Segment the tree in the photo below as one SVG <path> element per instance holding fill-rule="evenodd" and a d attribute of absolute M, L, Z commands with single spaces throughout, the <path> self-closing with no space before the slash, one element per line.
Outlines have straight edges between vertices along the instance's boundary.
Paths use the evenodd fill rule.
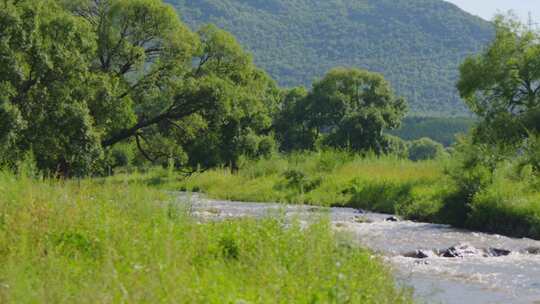
<path fill-rule="evenodd" d="M 195 166 L 200 165 L 207 167 L 223 164 L 230 165 L 233 169 L 237 167 L 238 158 L 244 154 L 255 156 L 260 154 L 258 146 L 261 140 L 271 140 L 272 117 L 277 110 L 278 96 L 279 92 L 275 83 L 267 74 L 255 66 L 250 55 L 244 51 L 232 35 L 211 25 L 201 28 L 198 33 L 201 38 L 201 51 L 198 58 L 198 64 L 193 70 L 193 78 L 200 83 L 210 83 L 209 88 L 213 88 L 215 92 L 222 95 L 212 105 L 197 113 L 198 117 L 203 119 L 202 130 L 194 137 L 185 137 L 181 142 L 190 156 L 190 165 Z M 204 99 L 206 96 L 199 96 L 198 99 Z"/>
<path fill-rule="evenodd" d="M 382 75 L 359 69 L 336 68 L 332 70 L 319 82 L 315 83 L 312 91 L 308 97 L 310 101 L 308 110 L 309 114 L 308 124 L 319 133 L 324 133 L 328 134 L 325 141 L 329 146 L 343 148 L 351 148 L 355 150 L 373 150 L 377 152 L 382 152 L 384 139 L 382 130 L 398 128 L 408 106 L 403 98 L 395 96 L 388 82 L 386 82 Z"/>
<path fill-rule="evenodd" d="M 241 137 L 252 131 L 256 133 L 264 131 L 270 124 L 270 110 L 274 103 L 273 96 L 276 85 L 266 74 L 254 66 L 251 56 L 244 52 L 233 36 L 213 26 L 205 26 L 197 33 L 192 33 L 180 21 L 172 8 L 156 0 L 92 0 L 75 6 L 72 10 L 93 24 L 97 37 L 99 63 L 95 70 L 103 73 L 119 87 L 111 104 L 124 104 L 127 111 L 122 117 L 135 117 L 109 129 L 102 143 L 105 148 L 130 138 L 135 138 L 138 147 L 152 160 L 174 156 L 162 151 L 169 150 L 178 155 L 187 150 L 191 164 L 214 165 L 224 163 L 235 164 L 237 156 L 243 152 L 240 148 Z M 215 151 L 206 159 L 200 159 L 199 142 L 202 150 Z M 181 121 L 186 119 L 197 124 L 190 125 Z M 172 141 L 163 140 L 163 136 L 176 139 Z M 104 105 L 100 104 L 95 108 L 104 109 Z"/>
<path fill-rule="evenodd" d="M 317 136 L 316 132 L 308 124 L 308 111 L 306 111 L 309 106 L 308 93 L 304 87 L 299 87 L 283 91 L 281 96 L 280 109 L 275 118 L 274 125 L 278 139 L 280 143 L 280 147 L 283 151 L 304 150 L 313 150 Z"/>
<path fill-rule="evenodd" d="M 85 174 L 95 166 L 95 161 L 102 155 L 98 132 L 92 126 L 93 122 L 87 103 L 92 94 L 90 88 L 85 84 L 93 82 L 92 76 L 88 73 L 88 65 L 92 58 L 95 50 L 94 40 L 90 29 L 86 24 L 70 14 L 60 9 L 55 1 L 16 1 L 4 0 L 0 12 L 0 82 L 0 140 L 7 146 L 0 156 L 0 163 L 11 165 L 21 158 L 29 151 L 34 151 L 39 166 L 57 172 L 76 174 Z"/>
<path fill-rule="evenodd" d="M 526 137 L 530 131 L 540 132 L 540 125 L 539 121 L 540 111 L 540 33 L 532 31 L 511 18 L 500 16 L 495 20 L 496 30 L 496 38 L 483 53 L 468 58 L 460 67 L 460 78 L 458 84 L 459 92 L 471 110 L 482 118 L 482 123 L 476 131 L 478 140 L 497 142 L 514 143 Z"/>
<path fill-rule="evenodd" d="M 0 126 L 0 141 L 10 145 L 9 151 L 22 155 L 27 151 L 35 151 L 39 168 L 67 176 L 74 174 L 87 174 L 96 170 L 105 150 L 110 150 L 116 144 L 129 142 L 135 145 L 145 157 L 154 162 L 166 162 L 173 158 L 177 164 L 198 164 L 196 146 L 218 153 L 204 164 L 210 165 L 226 163 L 234 164 L 244 149 L 247 137 L 270 138 L 271 116 L 276 107 L 277 89 L 272 79 L 254 65 L 251 56 L 243 51 L 233 36 L 210 25 L 195 33 L 181 22 L 173 8 L 158 0 L 4 0 L 0 18 L 0 90 L 0 117 L 4 118 Z M 0 162 L 16 157 L 3 153 L 0 157 Z"/>

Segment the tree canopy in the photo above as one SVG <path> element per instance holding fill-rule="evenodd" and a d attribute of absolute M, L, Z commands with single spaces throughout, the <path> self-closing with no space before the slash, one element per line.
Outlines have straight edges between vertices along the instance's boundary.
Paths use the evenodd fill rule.
<path fill-rule="evenodd" d="M 461 75 L 458 86 L 461 95 L 465 100 L 470 109 L 482 119 L 482 123 L 477 129 L 478 137 L 488 141 L 505 142 L 509 143 L 524 137 L 528 137 L 530 132 L 540 132 L 540 33 L 534 31 L 511 18 L 500 16 L 495 22 L 497 31 L 495 39 L 485 51 L 478 55 L 470 57 L 462 64 L 460 69 Z"/>
<path fill-rule="evenodd" d="M 179 164 L 194 161 L 203 140 L 204 151 L 213 151 L 206 163 L 234 162 L 245 149 L 245 138 L 268 137 L 272 112 L 276 107 L 278 91 L 272 79 L 254 65 L 251 56 L 245 52 L 231 35 L 212 26 L 208 26 L 195 33 L 182 23 L 173 8 L 158 0 L 79 0 L 75 1 L 45 0 L 3 0 L 0 15 L 0 115 L 0 139 L 6 152 L 0 156 L 2 163 L 12 163 L 29 151 L 33 151 L 41 169 L 66 175 L 85 174 L 94 170 L 109 148 L 118 143 L 134 140 L 143 155 L 152 160 L 172 158 Z"/>
<path fill-rule="evenodd" d="M 373 150 L 379 152 L 384 151 L 384 140 L 383 131 L 397 128 L 407 110 L 407 105 L 405 99 L 395 95 L 387 81 L 379 74 L 353 68 L 337 68 L 328 72 L 324 78 L 314 84 L 312 91 L 308 93 L 300 89 L 292 90 L 286 94 L 277 128 L 285 149 L 289 148 L 304 149 L 313 147 L 318 138 L 322 139 L 324 145 L 339 148 L 347 148 L 360 151 L 365 150 Z M 279 122 L 291 126 L 289 130 L 280 126 Z"/>

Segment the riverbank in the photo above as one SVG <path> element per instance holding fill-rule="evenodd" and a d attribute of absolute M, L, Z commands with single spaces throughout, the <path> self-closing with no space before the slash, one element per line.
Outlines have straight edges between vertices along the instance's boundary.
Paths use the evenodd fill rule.
<path fill-rule="evenodd" d="M 379 258 L 374 258 L 371 252 L 356 247 L 344 246 L 328 222 L 324 217 L 305 227 L 294 221 L 285 226 L 280 217 L 259 220 L 247 219 L 201 223 L 189 215 L 189 211 L 173 198 L 161 191 L 129 178 L 121 179 L 66 181 L 38 180 L 0 172 L 0 290 L 0 302 L 5 303 L 104 303 L 108 302 L 145 303 L 181 302 L 194 303 L 276 303 L 340 302 L 359 303 L 411 303 L 409 291 L 396 287 L 395 280 Z"/>
<path fill-rule="evenodd" d="M 218 168 L 174 181 L 168 178 L 150 174 L 139 178 L 159 183 L 169 183 L 166 187 L 187 191 L 202 192 L 213 198 L 239 201 L 274 202 L 328 206 L 340 206 L 365 209 L 370 211 L 396 214 L 412 220 L 448 224 L 458 227 L 518 237 L 528 237 L 540 239 L 540 193 L 535 186 L 539 182 L 534 178 L 518 178 L 511 167 L 497 169 L 495 176 L 483 178 L 488 180 L 472 193 L 463 193 L 461 187 L 446 173 L 453 160 L 445 159 L 415 162 L 390 156 L 376 157 L 355 155 L 343 152 L 327 151 L 279 156 L 242 163 L 238 172 L 233 173 L 227 168 Z M 474 187 L 473 182 L 485 172 L 464 172 L 464 181 L 471 180 L 470 187 Z"/>
<path fill-rule="evenodd" d="M 451 185 L 444 173 L 444 161 L 432 161 L 414 162 L 390 156 L 378 157 L 368 157 L 340 152 L 327 151 L 307 154 L 296 154 L 246 162 L 236 174 L 226 168 L 210 170 L 183 180 L 178 184 L 181 190 L 196 192 L 201 192 L 213 198 L 238 201 L 273 202 L 327 206 L 338 206 L 356 208 L 385 213 L 398 214 L 409 219 L 432 222 L 441 222 L 440 213 L 443 206 L 442 195 L 451 191 Z"/>

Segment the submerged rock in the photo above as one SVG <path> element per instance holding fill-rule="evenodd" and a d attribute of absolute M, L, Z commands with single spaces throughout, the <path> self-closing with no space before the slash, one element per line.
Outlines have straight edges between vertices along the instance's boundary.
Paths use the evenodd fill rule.
<path fill-rule="evenodd" d="M 499 257 L 511 255 L 512 251 L 511 250 L 496 248 L 491 247 L 487 249 L 479 249 L 467 244 L 460 244 L 446 249 L 433 251 L 429 250 L 418 250 L 405 253 L 403 256 L 406 257 L 418 259 L 425 259 L 435 257 L 454 258 L 477 257 Z"/>
<path fill-rule="evenodd" d="M 391 222 L 399 222 L 399 219 L 397 217 L 393 216 L 389 217 L 384 221 Z"/>
<path fill-rule="evenodd" d="M 497 248 L 488 248 L 487 252 L 487 256 L 492 257 L 496 257 L 507 256 L 511 254 L 513 252 L 510 250 L 503 249 Z"/>
<path fill-rule="evenodd" d="M 540 255 L 540 247 L 530 247 L 526 249 L 525 248 L 525 253 L 535 255 Z"/>
<path fill-rule="evenodd" d="M 355 211 L 355 213 L 361 214 L 365 214 L 366 213 L 365 210 L 358 208 L 356 208 Z"/>
<path fill-rule="evenodd" d="M 372 223 L 373 221 L 367 217 L 365 216 L 355 216 L 354 218 L 354 222 L 359 223 Z"/>
<path fill-rule="evenodd" d="M 403 256 L 406 257 L 418 259 L 426 259 L 430 257 L 435 255 L 432 251 L 418 250 L 410 252 L 404 254 Z"/>

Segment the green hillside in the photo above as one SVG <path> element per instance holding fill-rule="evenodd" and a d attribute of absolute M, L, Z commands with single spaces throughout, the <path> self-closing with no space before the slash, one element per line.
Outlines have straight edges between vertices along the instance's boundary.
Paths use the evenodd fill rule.
<path fill-rule="evenodd" d="M 455 87 L 458 65 L 466 56 L 477 51 L 492 38 L 492 29 L 490 23 L 466 13 L 454 5 L 441 0 L 166 0 L 176 7 L 184 20 L 194 28 L 209 22 L 213 23 L 233 33 L 246 48 L 254 53 L 256 63 L 265 69 L 283 86 L 309 85 L 313 80 L 319 78 L 329 69 L 336 66 L 355 66 L 381 72 L 389 79 L 398 93 L 407 97 L 413 112 L 425 114 L 436 114 L 453 115 L 463 113 L 465 108 L 459 99 Z"/>

